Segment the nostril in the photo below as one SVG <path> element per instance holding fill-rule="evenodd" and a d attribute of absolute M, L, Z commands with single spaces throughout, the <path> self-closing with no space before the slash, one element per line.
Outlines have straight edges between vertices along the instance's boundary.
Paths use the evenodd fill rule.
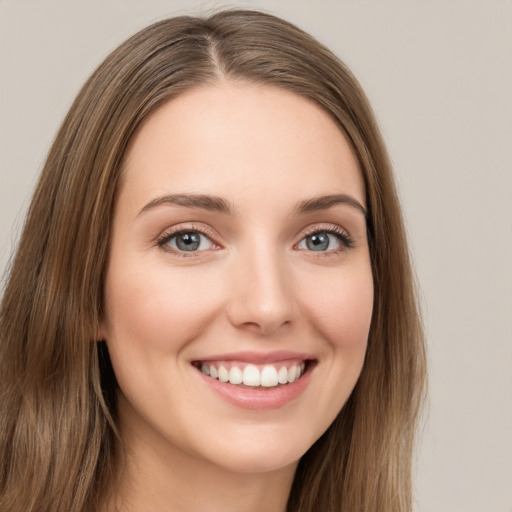
<path fill-rule="evenodd" d="M 269 336 L 286 327 L 290 322 L 276 323 L 272 323 L 268 321 L 262 321 L 261 323 L 253 322 L 246 322 L 242 324 L 237 326 L 238 328 L 264 336 Z"/>

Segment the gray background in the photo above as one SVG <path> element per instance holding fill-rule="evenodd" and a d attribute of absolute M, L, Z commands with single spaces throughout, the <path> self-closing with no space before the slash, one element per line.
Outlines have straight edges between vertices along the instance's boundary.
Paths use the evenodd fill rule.
<path fill-rule="evenodd" d="M 52 139 L 81 84 L 107 53 L 133 32 L 163 17 L 220 7 L 240 5 L 266 9 L 305 28 L 337 53 L 358 76 L 376 111 L 395 166 L 422 293 L 429 346 L 430 374 L 430 398 L 416 465 L 417 512 L 512 512 L 512 61 L 512 2 L 504 0 L 417 1 L 409 0 L 357 1 L 257 0 L 228 3 L 168 0 L 90 0 L 82 2 L 65 0 L 0 0 L 0 273 L 5 268 L 19 232 L 34 183 Z"/>

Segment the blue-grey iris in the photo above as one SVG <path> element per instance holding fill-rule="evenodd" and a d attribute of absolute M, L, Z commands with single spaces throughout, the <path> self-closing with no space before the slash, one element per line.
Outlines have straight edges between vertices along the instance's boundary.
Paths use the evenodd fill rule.
<path fill-rule="evenodd" d="M 329 234 L 324 232 L 318 232 L 320 233 L 315 233 L 306 237 L 306 245 L 309 250 L 316 251 L 324 251 L 328 249 L 330 240 L 329 238 Z"/>
<path fill-rule="evenodd" d="M 198 249 L 200 245 L 201 240 L 200 238 L 200 234 L 196 232 L 188 232 L 186 233 L 181 233 L 176 236 L 176 245 L 179 250 L 184 251 L 194 251 Z"/>

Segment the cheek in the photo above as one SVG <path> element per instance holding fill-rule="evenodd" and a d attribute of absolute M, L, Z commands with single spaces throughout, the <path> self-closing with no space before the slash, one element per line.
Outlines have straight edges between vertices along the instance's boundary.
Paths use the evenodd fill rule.
<path fill-rule="evenodd" d="M 188 273 L 178 273 L 146 264 L 141 272 L 133 271 L 137 266 L 131 265 L 129 271 L 124 271 L 121 266 L 109 273 L 106 285 L 106 337 L 110 346 L 122 344 L 123 348 L 140 352 L 161 354 L 167 352 L 176 352 L 188 341 L 194 338 L 207 326 L 214 316 L 220 300 L 215 293 L 216 287 L 210 278 L 206 283 L 203 275 Z"/>
<path fill-rule="evenodd" d="M 305 286 L 300 294 L 304 307 L 308 308 L 311 313 L 315 329 L 321 333 L 322 337 L 330 342 L 331 349 L 349 352 L 353 351 L 360 352 L 365 350 L 370 326 L 373 308 L 373 280 L 369 264 L 359 269 L 335 272 L 315 279 L 314 286 Z"/>
<path fill-rule="evenodd" d="M 340 412 L 353 390 L 360 375 L 364 362 L 373 307 L 373 279 L 369 263 L 338 269 L 324 273 L 318 272 L 314 281 L 302 282 L 300 293 L 302 310 L 309 318 L 314 337 L 323 341 L 319 343 L 320 355 L 320 362 L 316 370 L 319 377 L 314 383 L 319 386 L 315 390 L 315 409 L 317 413 L 311 420 L 314 424 L 312 442 L 322 435 Z"/>

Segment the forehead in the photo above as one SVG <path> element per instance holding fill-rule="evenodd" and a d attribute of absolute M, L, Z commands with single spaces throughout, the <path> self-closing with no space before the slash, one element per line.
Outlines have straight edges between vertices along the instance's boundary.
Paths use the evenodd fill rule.
<path fill-rule="evenodd" d="M 364 185 L 357 161 L 344 135 L 328 113 L 311 101 L 291 92 L 276 87 L 226 81 L 213 85 L 193 89 L 165 103 L 143 124 L 132 140 L 125 156 L 122 195 L 149 196 L 164 193 L 206 193 L 220 196 L 231 195 L 243 202 L 244 197 L 264 194 L 283 202 L 288 194 L 295 199 L 321 194 L 343 193 L 352 195 L 364 205 L 365 200 Z"/>

